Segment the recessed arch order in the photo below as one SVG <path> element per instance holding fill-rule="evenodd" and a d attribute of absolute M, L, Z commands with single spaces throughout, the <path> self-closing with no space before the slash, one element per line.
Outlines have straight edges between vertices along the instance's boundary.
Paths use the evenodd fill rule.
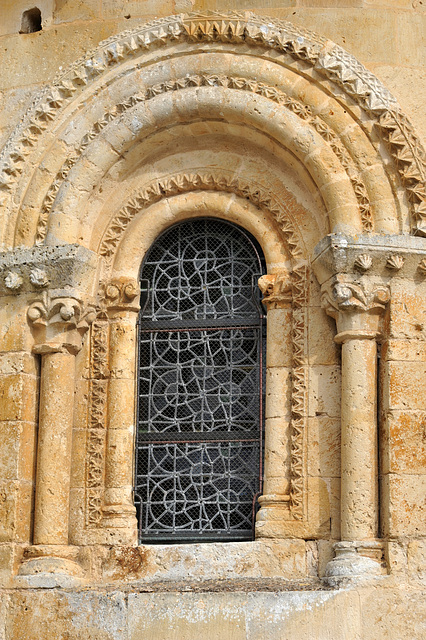
<path fill-rule="evenodd" d="M 25 245 L 80 243 L 105 256 L 108 238 L 113 251 L 120 245 L 120 226 L 124 234 L 127 220 L 170 193 L 211 190 L 244 196 L 262 209 L 281 209 L 275 216 L 287 229 L 287 239 L 307 258 L 315 245 L 327 232 L 362 233 L 426 233 L 425 154 L 411 126 L 395 100 L 379 81 L 349 54 L 330 41 L 285 22 L 261 18 L 248 13 L 194 14 L 171 16 L 112 37 L 60 74 L 39 94 L 2 151 L 0 159 L 0 201 L 3 212 L 1 240 L 4 249 Z"/>

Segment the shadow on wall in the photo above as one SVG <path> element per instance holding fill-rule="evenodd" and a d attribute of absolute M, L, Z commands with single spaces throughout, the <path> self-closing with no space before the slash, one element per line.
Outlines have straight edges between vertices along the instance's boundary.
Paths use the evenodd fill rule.
<path fill-rule="evenodd" d="M 42 30 L 42 18 L 40 9 L 36 7 L 23 12 L 22 16 L 20 34 L 27 34 L 36 32 Z"/>

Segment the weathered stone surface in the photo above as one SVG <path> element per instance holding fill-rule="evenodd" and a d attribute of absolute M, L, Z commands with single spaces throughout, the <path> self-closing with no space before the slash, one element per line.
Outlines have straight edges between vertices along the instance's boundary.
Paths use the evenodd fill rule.
<path fill-rule="evenodd" d="M 19 591 L 11 596 L 8 608 L 8 618 L 6 624 L 6 640 L 34 640 L 39 638 L 52 636 L 59 640 L 87 638 L 91 640 L 127 640 L 126 624 L 126 609 L 125 598 L 123 594 L 113 592 L 108 594 L 76 592 L 76 593 L 40 590 Z"/>
<path fill-rule="evenodd" d="M 257 640 L 261 638 L 362 640 L 424 636 L 425 518 L 426 208 L 424 134 L 424 3 L 419 0 L 264 0 L 224 1 L 40 0 L 41 31 L 18 34 L 28 3 L 4 1 L 1 23 L 0 132 L 0 330 L 0 578 L 4 596 L 0 609 L 0 640 L 43 638 L 109 640 L 208 638 Z M 266 316 L 264 454 L 255 541 L 229 543 L 138 545 L 133 495 L 137 399 L 138 284 L 141 262 L 154 241 L 169 226 L 197 216 L 224 219 L 251 232 L 264 252 L 267 273 L 260 282 Z M 341 587 L 333 590 L 316 580 L 319 574 Z M 394 92 L 402 107 L 380 82 L 379 77 Z M 156 17 L 162 21 L 146 26 L 143 21 Z M 403 110 L 413 116 L 416 132 Z"/>

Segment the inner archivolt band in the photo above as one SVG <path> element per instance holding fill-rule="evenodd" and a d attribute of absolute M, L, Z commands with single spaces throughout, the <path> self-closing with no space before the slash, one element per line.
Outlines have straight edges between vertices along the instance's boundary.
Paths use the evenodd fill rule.
<path fill-rule="evenodd" d="M 138 418 L 135 494 L 141 542 L 232 540 L 252 539 L 255 502 L 261 488 L 262 465 L 264 316 L 259 300 L 257 280 L 265 270 L 261 249 L 251 236 L 231 223 L 207 218 L 179 223 L 163 233 L 150 249 L 141 269 L 142 309 L 139 325 Z"/>

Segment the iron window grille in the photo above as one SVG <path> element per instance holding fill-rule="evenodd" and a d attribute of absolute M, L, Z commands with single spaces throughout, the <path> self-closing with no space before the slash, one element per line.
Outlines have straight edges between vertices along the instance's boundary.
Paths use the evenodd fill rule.
<path fill-rule="evenodd" d="M 249 234 L 233 224 L 215 219 L 205 218 L 178 223 L 162 234 L 148 252 L 141 269 L 141 311 L 139 323 L 138 392 L 138 422 L 136 448 L 135 497 L 141 542 L 227 541 L 252 539 L 256 501 L 261 490 L 263 446 L 264 342 L 264 319 L 256 280 L 265 272 L 264 259 L 259 245 Z"/>

